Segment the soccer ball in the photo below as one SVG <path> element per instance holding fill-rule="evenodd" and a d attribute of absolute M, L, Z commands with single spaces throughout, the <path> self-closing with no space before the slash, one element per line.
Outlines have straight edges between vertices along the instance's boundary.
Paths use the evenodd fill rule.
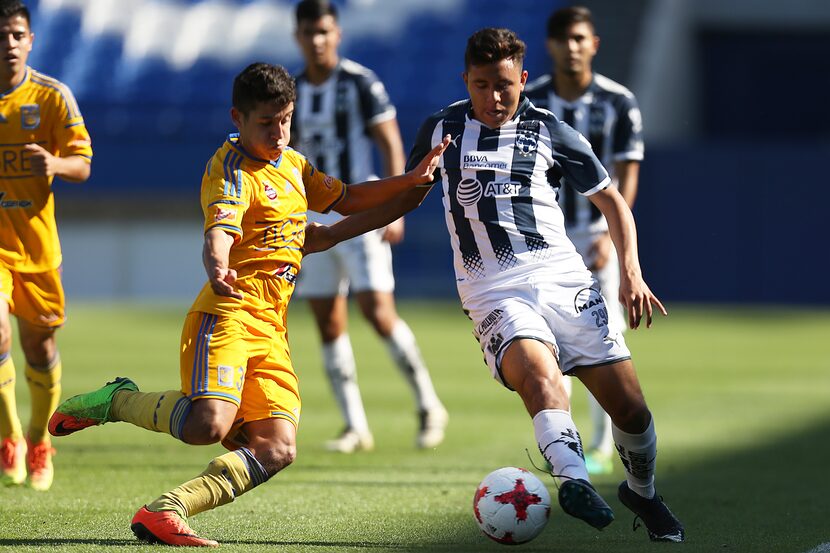
<path fill-rule="evenodd" d="M 490 473 L 482 480 L 475 493 L 473 504 L 474 518 L 485 535 L 495 541 L 505 544 L 521 544 L 531 540 L 541 533 L 549 519 L 551 499 L 548 491 L 543 483 L 534 475 L 525 469 L 514 467 L 504 467 Z"/>

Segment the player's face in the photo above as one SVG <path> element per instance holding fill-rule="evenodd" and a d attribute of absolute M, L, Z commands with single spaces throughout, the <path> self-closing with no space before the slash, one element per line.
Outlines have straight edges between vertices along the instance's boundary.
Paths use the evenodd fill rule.
<path fill-rule="evenodd" d="M 2 61 L 0 65 L 0 79 L 11 80 L 16 76 L 22 75 L 25 71 L 27 60 L 32 48 L 34 37 L 25 18 L 19 15 L 9 17 L 0 17 L 0 46 L 2 46 Z"/>
<path fill-rule="evenodd" d="M 246 114 L 241 112 L 235 108 L 231 108 L 231 117 L 239 131 L 241 144 L 250 154 L 258 158 L 268 160 L 277 160 L 290 142 L 290 129 L 294 108 L 294 102 L 280 106 L 273 102 L 259 102 L 255 108 Z"/>
<path fill-rule="evenodd" d="M 472 103 L 474 118 L 491 128 L 498 128 L 511 119 L 517 110 L 521 93 L 524 89 L 528 74 L 519 63 L 512 59 L 505 59 L 493 64 L 479 65 L 470 65 L 466 72 L 462 74 Z"/>
<path fill-rule="evenodd" d="M 596 55 L 599 44 L 599 37 L 595 35 L 592 26 L 584 21 L 569 26 L 564 37 L 552 38 L 547 39 L 548 51 L 553 60 L 557 71 L 570 75 L 576 75 L 591 71 L 592 58 Z"/>
<path fill-rule="evenodd" d="M 295 36 L 304 58 L 308 65 L 325 68 L 332 68 L 338 63 L 338 48 L 341 41 L 341 31 L 335 18 L 330 15 L 326 15 L 316 20 L 304 20 L 299 23 Z"/>

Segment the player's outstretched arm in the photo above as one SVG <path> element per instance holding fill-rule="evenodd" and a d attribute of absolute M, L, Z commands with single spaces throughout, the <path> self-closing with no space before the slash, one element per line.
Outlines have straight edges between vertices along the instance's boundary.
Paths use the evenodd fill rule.
<path fill-rule="evenodd" d="M 646 318 L 646 326 L 650 327 L 653 320 L 653 305 L 664 315 L 668 315 L 665 307 L 649 288 L 643 279 L 638 256 L 636 230 L 633 216 L 624 199 L 615 188 L 609 187 L 588 197 L 606 218 L 608 222 L 610 234 L 616 248 L 620 265 L 620 277 L 619 300 L 625 305 L 628 315 L 630 328 L 637 330 L 644 314 Z"/>
<path fill-rule="evenodd" d="M 237 274 L 234 269 L 229 268 L 229 254 L 234 241 L 233 237 L 221 229 L 213 227 L 205 235 L 203 250 L 203 263 L 212 289 L 217 295 L 242 299 L 243 295 L 233 287 Z"/>
<path fill-rule="evenodd" d="M 87 180 L 91 173 L 91 167 L 89 161 L 81 156 L 77 155 L 72 155 L 64 157 L 59 157 L 53 155 L 38 144 L 33 143 L 25 145 L 24 149 L 29 152 L 31 169 L 34 175 L 50 177 L 57 176 L 69 182 L 83 182 Z"/>
<path fill-rule="evenodd" d="M 450 142 L 450 136 L 445 136 L 441 143 L 434 147 L 420 162 L 415 168 L 401 175 L 381 179 L 348 186 L 346 195 L 333 209 L 341 214 L 348 215 L 368 210 L 383 205 L 399 194 L 420 185 L 432 184 L 433 174 L 439 165 L 440 159 Z"/>

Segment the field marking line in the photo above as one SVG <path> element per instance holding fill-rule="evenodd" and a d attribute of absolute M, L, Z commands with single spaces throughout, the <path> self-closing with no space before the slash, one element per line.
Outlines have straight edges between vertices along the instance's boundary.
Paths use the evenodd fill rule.
<path fill-rule="evenodd" d="M 807 552 L 805 553 L 830 553 L 830 542 L 826 542 Z"/>

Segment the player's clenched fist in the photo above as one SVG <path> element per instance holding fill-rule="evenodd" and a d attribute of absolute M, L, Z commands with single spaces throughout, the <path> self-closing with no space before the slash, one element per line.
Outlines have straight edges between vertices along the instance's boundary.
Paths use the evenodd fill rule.
<path fill-rule="evenodd" d="M 39 145 L 32 143 L 24 146 L 24 150 L 30 153 L 29 158 L 33 174 L 37 176 L 43 176 L 50 177 L 54 176 L 57 172 L 58 159 L 49 152 Z"/>

